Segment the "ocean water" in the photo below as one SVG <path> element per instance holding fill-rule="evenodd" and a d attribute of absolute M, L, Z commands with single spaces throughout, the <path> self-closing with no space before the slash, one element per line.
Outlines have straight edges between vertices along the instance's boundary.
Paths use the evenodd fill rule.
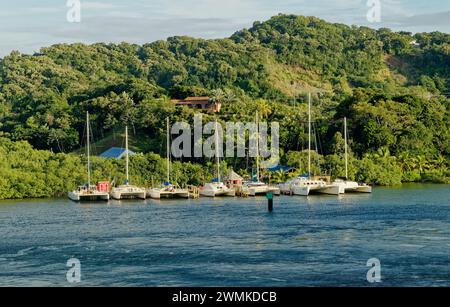
<path fill-rule="evenodd" d="M 450 286 L 450 185 L 419 185 L 415 184 L 394 188 L 375 188 L 373 195 L 351 194 L 339 196 L 281 197 L 274 198 L 274 212 L 267 212 L 267 201 L 264 197 L 243 199 L 236 198 L 152 201 L 130 201 L 80 204 L 61 199 L 0 202 L 0 286 L 272 286 Z M 70 284 L 66 278 L 67 262 L 69 258 L 78 258 L 81 264 L 81 283 Z M 366 280 L 369 258 L 378 258 L 381 264 L 381 283 L 371 284 Z"/>

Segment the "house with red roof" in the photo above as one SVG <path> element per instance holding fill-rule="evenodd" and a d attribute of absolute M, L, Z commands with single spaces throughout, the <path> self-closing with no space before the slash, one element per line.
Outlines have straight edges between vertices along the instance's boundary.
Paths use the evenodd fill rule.
<path fill-rule="evenodd" d="M 182 100 L 172 100 L 172 102 L 178 106 L 186 106 L 193 109 L 200 110 L 205 110 L 211 113 L 215 113 L 220 112 L 221 108 L 221 102 L 217 102 L 213 101 L 214 100 L 209 97 L 187 97 L 186 99 Z"/>

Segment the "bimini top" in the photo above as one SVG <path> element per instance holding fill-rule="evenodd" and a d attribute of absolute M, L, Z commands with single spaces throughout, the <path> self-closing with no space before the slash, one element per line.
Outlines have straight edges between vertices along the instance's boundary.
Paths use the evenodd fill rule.
<path fill-rule="evenodd" d="M 275 172 L 279 171 L 286 172 L 293 170 L 294 168 L 290 166 L 285 166 L 277 165 L 277 166 L 269 168 L 266 169 L 270 172 Z"/>
<path fill-rule="evenodd" d="M 125 148 L 113 147 L 100 154 L 99 156 L 103 158 L 111 158 L 120 159 L 124 157 L 126 153 L 126 149 Z M 129 155 L 133 155 L 136 153 L 128 149 L 128 153 Z"/>

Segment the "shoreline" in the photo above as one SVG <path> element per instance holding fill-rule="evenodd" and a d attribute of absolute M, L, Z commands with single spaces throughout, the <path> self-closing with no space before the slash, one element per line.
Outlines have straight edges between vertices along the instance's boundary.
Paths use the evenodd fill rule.
<path fill-rule="evenodd" d="M 395 190 L 402 189 L 408 189 L 415 186 L 449 186 L 450 188 L 450 183 L 421 182 L 407 182 L 399 185 L 383 186 L 372 185 L 376 188 L 374 190 L 381 189 Z M 44 197 L 41 198 L 37 197 L 24 198 L 6 199 L 0 199 L 0 205 L 3 203 L 28 202 L 35 202 L 33 201 L 41 202 L 47 200 L 64 200 L 71 201 L 67 197 L 63 195 L 64 196 Z M 197 201 L 203 199 L 203 200 L 208 199 L 212 200 L 217 199 L 221 200 L 224 199 L 241 199 L 240 197 L 219 197 L 213 198 L 205 197 L 201 197 L 198 199 L 188 199 Z M 148 200 L 155 201 L 168 201 L 165 199 L 160 200 L 148 198 L 145 200 L 130 200 L 133 202 L 140 202 Z M 292 196 L 286 195 L 281 195 L 278 197 L 284 196 L 290 198 L 307 198 L 303 196 L 293 195 Z M 323 197 L 331 197 L 330 195 L 322 194 L 315 195 L 307 196 L 313 198 L 318 196 Z M 254 196 L 242 199 L 250 199 L 254 198 L 256 199 L 265 198 L 265 196 Z M 174 201 L 185 202 L 187 199 L 168 199 Z M 345 195 L 356 195 L 351 193 Z M 119 202 L 121 201 L 117 200 Z M 75 204 L 77 203 L 73 202 Z"/>

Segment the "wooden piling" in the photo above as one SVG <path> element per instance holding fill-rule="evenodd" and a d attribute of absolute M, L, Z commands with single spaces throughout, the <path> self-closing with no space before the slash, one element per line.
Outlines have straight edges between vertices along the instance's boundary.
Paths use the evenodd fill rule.
<path fill-rule="evenodd" d="M 195 186 L 191 185 L 188 185 L 187 187 L 189 195 L 189 198 L 196 199 L 198 199 L 200 196 L 199 192 L 199 188 Z"/>

